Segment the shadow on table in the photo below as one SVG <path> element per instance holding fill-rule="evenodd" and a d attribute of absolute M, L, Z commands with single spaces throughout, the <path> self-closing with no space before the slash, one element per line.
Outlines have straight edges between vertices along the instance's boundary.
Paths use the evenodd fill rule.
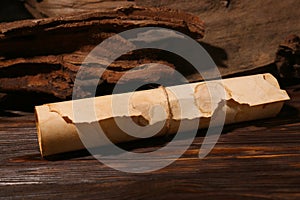
<path fill-rule="evenodd" d="M 263 119 L 253 121 L 238 123 L 236 124 L 226 125 L 223 130 L 222 134 L 226 134 L 240 128 L 252 126 L 260 127 L 273 128 L 277 126 L 283 126 L 281 125 L 291 124 L 295 123 L 300 122 L 299 111 L 298 109 L 292 106 L 285 104 L 284 105 L 281 111 L 277 116 L 273 118 Z"/>

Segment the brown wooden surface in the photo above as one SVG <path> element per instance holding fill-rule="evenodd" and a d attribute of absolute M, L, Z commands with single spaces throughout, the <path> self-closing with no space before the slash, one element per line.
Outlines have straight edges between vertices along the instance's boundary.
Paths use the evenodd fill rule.
<path fill-rule="evenodd" d="M 178 160 L 166 168 L 152 173 L 140 174 L 128 174 L 111 169 L 100 163 L 84 151 L 62 156 L 55 161 L 45 160 L 40 157 L 33 114 L 29 113 L 6 111 L 1 111 L 0 124 L 0 199 L 57 199 L 61 197 L 68 199 L 210 199 L 300 199 L 300 193 L 300 101 L 300 85 L 290 87 L 288 91 L 292 99 L 287 103 L 278 117 L 271 119 L 263 120 L 228 126 L 224 129 L 223 133 L 214 149 L 205 159 L 199 160 L 197 156 L 203 137 L 199 135 L 185 154 Z M 155 139 L 144 142 L 145 147 L 138 142 L 132 144 L 134 151 L 147 151 L 160 146 Z"/>

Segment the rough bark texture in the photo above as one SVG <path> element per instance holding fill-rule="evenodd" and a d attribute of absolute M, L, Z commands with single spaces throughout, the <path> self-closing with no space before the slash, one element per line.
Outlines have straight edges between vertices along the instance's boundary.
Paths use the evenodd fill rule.
<path fill-rule="evenodd" d="M 277 0 L 255 1 L 233 0 L 192 0 L 188 1 L 184 0 L 135 0 L 134 3 L 139 6 L 164 7 L 186 11 L 196 15 L 203 19 L 206 25 L 206 34 L 202 41 L 204 47 L 211 55 L 216 63 L 220 68 L 220 72 L 225 75 L 235 72 L 241 72 L 268 65 L 274 62 L 276 52 L 278 46 L 285 37 L 291 34 L 300 35 L 300 13 L 299 11 L 300 5 L 298 0 L 289 0 L 285 1 Z M 98 0 L 94 1 L 78 0 L 80 1 L 68 0 L 45 0 L 38 2 L 31 0 L 26 0 L 27 4 L 34 5 L 36 12 L 43 13 L 48 16 L 53 16 L 62 15 L 62 10 L 68 10 L 69 14 L 79 12 L 82 7 L 89 9 L 97 10 L 101 8 L 103 4 L 120 4 L 127 1 Z M 79 8 L 79 6 L 82 2 L 87 2 Z M 64 5 L 68 5 L 67 9 Z"/>
<path fill-rule="evenodd" d="M 203 22 L 197 17 L 192 15 L 177 11 L 162 9 L 156 9 L 136 7 L 126 7 L 111 11 L 91 13 L 60 18 L 51 18 L 35 20 L 19 21 L 11 23 L 0 24 L 0 91 L 5 92 L 31 92 L 51 95 L 60 99 L 68 99 L 71 95 L 75 77 L 77 72 L 88 53 L 98 44 L 108 37 L 125 30 L 138 27 L 159 26 L 179 31 L 188 35 L 196 39 L 202 38 L 204 33 Z M 111 65 L 104 73 L 100 81 L 100 87 L 109 90 L 111 84 L 116 83 L 124 72 L 137 66 L 144 64 L 131 73 L 128 81 L 133 81 L 142 80 L 146 83 L 153 82 L 161 78 L 172 76 L 174 67 L 173 63 L 178 61 L 172 59 L 172 55 L 168 56 L 167 51 L 160 56 L 155 55 L 155 50 L 146 50 L 142 52 L 132 52 L 122 57 Z M 152 62 L 159 63 L 171 66 L 161 70 L 155 70 L 155 67 L 145 64 Z M 89 72 L 88 76 L 90 80 L 98 78 L 92 68 Z"/>

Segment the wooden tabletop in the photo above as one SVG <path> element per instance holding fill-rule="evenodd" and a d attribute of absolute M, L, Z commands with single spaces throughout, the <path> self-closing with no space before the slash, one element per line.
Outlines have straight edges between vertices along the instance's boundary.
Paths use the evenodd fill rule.
<path fill-rule="evenodd" d="M 84 151 L 63 155 L 55 159 L 46 160 L 40 157 L 33 113 L 28 113 L 12 111 L 1 111 L 0 124 L 0 199 L 57 199 L 62 197 L 68 199 L 215 199 L 300 199 L 300 84 L 287 88 L 292 101 L 287 102 L 278 117 L 270 119 L 226 126 L 218 142 L 211 153 L 204 159 L 198 159 L 198 151 L 203 139 L 201 135 L 197 136 L 189 150 L 179 159 L 169 166 L 155 172 L 140 174 L 133 174 L 117 171 L 106 166 Z M 145 150 L 161 146 L 152 140 L 144 147 L 137 142 L 133 143 L 134 151 Z M 152 141 L 154 145 L 149 145 Z"/>

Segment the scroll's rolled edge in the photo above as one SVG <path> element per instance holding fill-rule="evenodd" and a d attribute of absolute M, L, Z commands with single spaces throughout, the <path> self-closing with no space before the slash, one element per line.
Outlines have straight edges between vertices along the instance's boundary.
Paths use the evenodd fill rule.
<path fill-rule="evenodd" d="M 79 135 L 75 126 L 73 123 L 69 123 L 61 116 L 55 112 L 51 112 L 48 104 L 44 105 L 35 107 L 36 122 L 39 146 L 42 157 L 53 155 L 65 152 L 75 151 L 77 150 L 84 149 L 84 146 L 81 141 Z"/>
<path fill-rule="evenodd" d="M 232 99 L 238 103 L 241 104 L 247 104 L 250 106 L 257 106 L 270 103 L 274 103 L 276 102 L 290 100 L 290 99 L 286 91 L 281 89 L 279 84 L 277 80 L 274 76 L 269 73 L 264 73 L 266 74 L 261 74 L 253 75 L 249 76 L 226 79 L 223 80 L 225 84 L 224 83 L 225 88 L 229 94 L 226 100 L 228 100 Z M 258 95 L 253 95 L 250 99 L 244 100 L 243 95 L 239 95 L 236 91 L 232 96 L 230 87 L 235 86 L 241 90 L 243 90 L 240 84 L 236 82 L 238 78 L 247 80 L 247 77 L 248 77 L 250 81 L 252 78 L 252 81 L 257 82 L 254 80 L 258 80 L 260 84 L 252 84 L 255 86 L 259 86 L 263 88 L 264 89 L 258 88 L 257 89 L 263 90 L 263 97 Z M 253 101 L 252 97 L 256 97 L 257 98 Z M 246 90 L 249 90 L 248 86 L 247 88 L 243 88 Z M 267 91 L 270 95 L 266 95 Z M 255 90 L 255 87 L 251 89 Z M 228 81 L 231 80 L 233 81 Z"/>
<path fill-rule="evenodd" d="M 40 106 L 35 106 L 35 110 L 34 110 L 35 112 L 34 113 L 36 121 L 37 133 L 38 137 L 38 141 L 40 152 L 42 157 L 44 157 L 43 145 L 42 138 L 42 132 L 41 132 L 39 123 L 40 123 L 39 119 L 38 110 Z"/>
<path fill-rule="evenodd" d="M 36 122 L 40 152 L 43 157 L 82 149 L 85 147 L 81 140 L 76 124 L 90 124 L 99 123 L 103 130 L 112 142 L 126 142 L 134 139 L 129 135 L 125 136 L 120 134 L 124 132 L 115 125 L 115 118 L 124 118 L 125 120 L 132 119 L 132 117 L 144 118 L 148 121 L 151 120 L 146 112 L 142 106 L 140 109 L 134 109 L 130 107 L 129 110 L 130 115 L 124 114 L 118 114 L 114 117 L 110 116 L 96 116 L 96 118 L 85 116 L 87 117 L 85 121 L 75 119 L 73 112 L 72 101 L 66 101 L 57 103 L 41 105 L 35 107 Z M 154 89 L 157 98 L 150 97 L 149 101 L 151 105 L 154 102 L 161 103 L 160 105 L 164 107 L 163 104 L 167 104 L 164 90 L 161 88 Z M 76 100 L 74 101 L 83 101 L 83 102 L 95 99 L 96 106 L 105 105 L 106 112 L 107 110 L 107 103 L 111 103 L 112 99 L 112 95 L 86 99 Z M 132 105 L 148 99 L 138 93 L 138 95 L 133 95 Z M 113 132 L 117 132 L 120 137 L 124 139 L 120 141 L 111 134 L 113 133 L 106 131 L 110 129 Z M 159 131 L 158 135 L 164 135 L 167 129 L 164 125 L 161 131 Z M 125 94 L 125 98 L 129 95 L 134 94 L 134 92 Z M 106 115 L 113 115 L 113 112 L 109 111 Z M 61 144 L 64 141 L 64 146 L 59 146 L 56 144 Z M 152 93 L 148 90 L 142 93 Z M 109 129 L 108 124 L 113 127 Z M 166 108 L 167 114 L 168 116 L 168 109 Z M 162 102 L 158 101 L 163 98 Z M 56 126 L 58 130 L 54 130 Z M 65 137 L 61 136 L 65 133 Z M 79 140 L 82 145 L 79 145 Z M 58 127 L 62 128 L 60 131 Z M 76 136 L 75 134 L 76 129 Z"/>
<path fill-rule="evenodd" d="M 187 109 L 192 106 L 197 106 L 193 113 L 185 116 L 180 115 L 178 111 L 179 105 L 171 90 L 184 90 L 185 85 L 172 86 L 167 88 L 169 98 L 172 112 L 175 117 L 171 119 L 172 123 L 172 130 L 176 130 L 179 126 L 180 121 L 191 121 L 199 118 L 199 128 L 207 128 L 210 124 L 211 117 L 216 114 L 215 111 L 219 109 L 226 110 L 225 124 L 231 124 L 260 119 L 264 119 L 274 117 L 280 112 L 284 104 L 284 101 L 289 100 L 290 98 L 285 90 L 280 89 L 280 85 L 275 77 L 268 73 L 264 74 L 260 74 L 242 77 L 238 77 L 227 79 L 210 81 L 210 83 L 215 83 L 215 85 L 224 88 L 225 92 L 225 98 L 222 100 L 225 101 L 224 108 L 220 108 L 219 105 L 214 109 L 202 109 L 202 105 L 197 102 L 199 100 L 205 101 L 205 99 L 211 101 L 210 91 L 206 88 L 207 82 L 193 83 L 188 85 L 194 92 L 193 94 L 189 94 L 195 101 L 195 105 L 192 101 L 186 108 Z M 258 86 L 262 87 L 256 89 L 263 93 L 263 97 L 258 95 L 251 99 L 245 99 L 243 96 L 245 89 L 249 91 L 249 82 L 252 89 Z M 240 88 L 237 83 L 244 79 L 246 85 Z M 247 110 L 253 114 L 249 116 L 242 110 Z M 235 106 L 230 108 L 230 102 L 234 102 Z M 231 89 L 234 88 L 233 91 L 234 95 L 231 95 Z M 205 88 L 207 94 L 203 94 Z M 217 127 L 217 122 L 213 124 Z M 266 95 L 270 93 L 270 96 Z M 262 114 L 259 114 L 260 110 Z"/>

